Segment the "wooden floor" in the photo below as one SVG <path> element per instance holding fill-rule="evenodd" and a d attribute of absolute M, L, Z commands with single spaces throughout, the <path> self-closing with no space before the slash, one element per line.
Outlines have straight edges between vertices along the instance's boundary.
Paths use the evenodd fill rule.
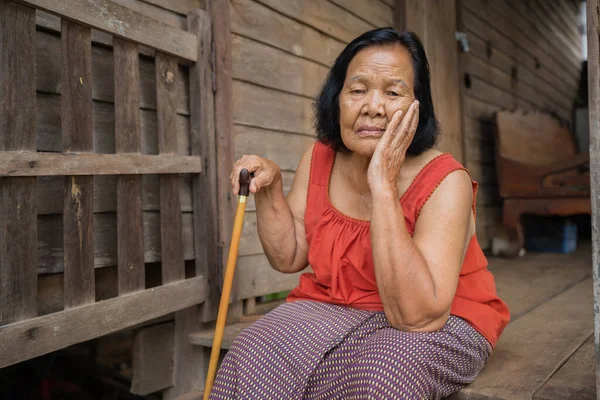
<path fill-rule="evenodd" d="M 490 259 L 490 269 L 494 274 L 500 296 L 506 301 L 511 312 L 511 322 L 502 335 L 492 357 L 475 382 L 450 398 L 454 400 L 510 399 L 563 400 L 569 399 L 584 400 L 596 398 L 594 364 L 593 307 L 591 245 L 581 245 L 577 252 L 569 255 L 551 254 L 530 254 L 518 259 Z"/>

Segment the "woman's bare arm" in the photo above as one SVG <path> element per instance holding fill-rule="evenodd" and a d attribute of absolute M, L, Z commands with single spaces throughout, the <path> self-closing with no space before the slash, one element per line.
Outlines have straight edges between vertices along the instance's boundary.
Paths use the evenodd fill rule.
<path fill-rule="evenodd" d="M 412 238 L 407 231 L 402 208 L 395 193 L 373 193 L 373 205 L 371 234 L 377 282 L 385 312 L 391 324 L 399 329 L 415 331 L 434 331 L 442 328 L 447 320 L 455 293 L 466 248 L 474 231 L 474 223 L 471 210 L 473 194 L 470 177 L 465 171 L 457 171 L 450 174 L 434 192 L 423 208 L 415 226 Z"/>
<path fill-rule="evenodd" d="M 258 235 L 266 255 L 273 268 L 283 273 L 292 273 L 304 269 L 308 264 L 308 246 L 306 242 L 304 224 L 304 214 L 306 206 L 312 147 L 302 157 L 294 178 L 290 192 L 284 196 L 282 175 L 279 168 L 271 161 L 254 156 L 246 156 L 236 163 L 232 177 L 239 176 L 239 170 L 246 168 L 255 174 L 252 180 L 250 188 L 255 197 Z M 238 188 L 232 180 L 234 191 Z"/>

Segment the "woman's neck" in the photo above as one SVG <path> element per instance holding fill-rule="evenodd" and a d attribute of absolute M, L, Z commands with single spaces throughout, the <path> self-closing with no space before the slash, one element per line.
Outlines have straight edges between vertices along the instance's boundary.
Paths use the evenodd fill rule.
<path fill-rule="evenodd" d="M 368 184 L 367 174 L 370 162 L 372 157 L 358 154 L 354 152 L 349 153 L 338 153 L 337 158 L 342 160 L 339 166 L 339 170 L 342 174 L 346 182 L 359 193 L 366 193 L 370 192 L 370 188 Z M 407 154 L 405 162 L 405 167 L 401 172 L 397 180 L 401 181 L 402 179 L 403 171 L 411 175 L 414 168 L 412 164 L 416 158 Z"/>
<path fill-rule="evenodd" d="M 340 171 L 343 175 L 345 179 L 357 192 L 362 193 L 370 192 L 367 177 L 368 168 L 372 157 L 358 154 L 354 152 L 349 153 L 341 153 L 343 161 L 340 166 Z"/>

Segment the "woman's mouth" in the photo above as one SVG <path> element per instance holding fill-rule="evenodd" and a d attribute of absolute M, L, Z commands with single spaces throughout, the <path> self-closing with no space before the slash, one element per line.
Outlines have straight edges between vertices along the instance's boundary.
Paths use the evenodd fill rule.
<path fill-rule="evenodd" d="M 357 132 L 359 136 L 366 136 L 379 137 L 385 132 L 385 128 L 379 126 L 363 125 L 361 126 L 360 126 Z"/>

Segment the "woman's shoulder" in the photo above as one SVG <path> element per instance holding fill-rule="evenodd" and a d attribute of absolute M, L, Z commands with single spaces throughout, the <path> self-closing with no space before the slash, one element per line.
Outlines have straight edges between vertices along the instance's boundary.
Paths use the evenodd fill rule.
<path fill-rule="evenodd" d="M 475 191 L 475 185 L 470 174 L 463 165 L 459 162 L 449 153 L 443 152 L 436 149 L 432 149 L 422 153 L 416 161 L 422 172 L 421 183 L 422 192 L 419 201 L 421 209 L 427 202 L 435 208 L 443 208 L 449 204 L 453 205 L 450 209 L 461 204 L 468 205 L 472 204 L 474 200 Z"/>
<path fill-rule="evenodd" d="M 429 198 L 434 191 L 442 191 L 453 190 L 457 184 L 460 186 L 470 186 L 472 182 L 470 175 L 460 163 L 449 153 L 443 152 L 436 149 L 432 149 L 424 152 L 419 155 L 408 157 L 406 161 L 407 170 L 403 172 L 404 176 L 404 185 L 406 189 L 409 181 L 414 197 L 426 199 Z M 442 182 L 447 183 L 442 186 Z"/>
<path fill-rule="evenodd" d="M 418 155 L 407 157 L 406 162 L 410 163 L 411 169 L 415 169 L 419 171 L 439 160 L 439 161 L 443 160 L 447 162 L 450 161 L 459 165 L 458 161 L 449 153 L 441 151 L 435 148 L 424 151 L 424 152 Z"/>

